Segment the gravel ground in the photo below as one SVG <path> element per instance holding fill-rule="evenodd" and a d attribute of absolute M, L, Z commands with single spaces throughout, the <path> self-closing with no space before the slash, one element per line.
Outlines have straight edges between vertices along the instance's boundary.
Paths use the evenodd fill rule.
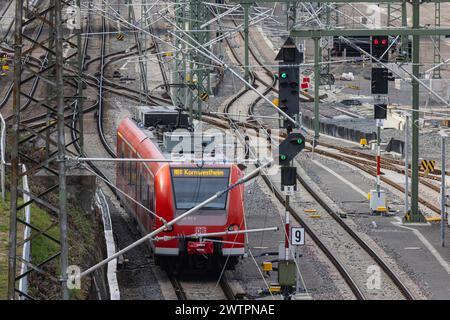
<path fill-rule="evenodd" d="M 335 119 L 335 123 L 343 123 L 350 127 L 371 132 L 377 130 L 372 120 L 369 119 L 355 120 L 341 115 L 337 110 L 330 108 L 326 108 L 331 104 L 321 103 L 321 117 L 334 118 L 339 117 L 342 119 Z M 384 243 L 382 241 L 381 250 L 386 249 L 386 254 L 398 264 L 399 269 L 404 270 L 408 275 L 421 288 L 416 290 L 416 294 L 420 296 L 429 295 L 425 288 L 423 278 L 413 272 L 411 267 L 407 266 L 399 257 L 401 256 Z M 439 140 L 435 134 L 431 134 L 427 132 L 422 132 L 420 139 L 420 153 L 428 158 L 439 159 Z M 364 104 L 358 108 L 347 107 L 343 105 L 338 106 L 368 118 L 372 117 L 372 106 L 366 101 L 367 97 L 364 96 L 364 92 L 358 92 L 359 98 Z M 368 233 L 372 236 L 373 232 L 363 217 L 359 215 L 355 220 L 355 226 L 364 233 Z M 402 140 L 404 133 L 397 130 L 384 130 L 382 134 L 382 138 L 386 143 L 392 137 Z M 261 102 L 255 112 L 265 115 L 274 115 L 273 108 Z M 390 205 L 394 207 L 402 208 L 402 198 L 396 196 L 388 189 L 388 196 L 391 200 Z M 333 143 L 340 146 L 353 147 L 356 145 L 322 136 L 321 139 L 329 143 Z M 367 186 L 374 185 L 373 179 L 366 176 L 359 176 L 360 184 Z M 329 192 L 333 185 L 327 181 L 318 181 L 325 190 Z M 311 114 L 312 109 L 310 105 L 304 104 L 303 112 Z M 368 80 L 357 79 L 359 85 L 362 82 L 368 92 Z M 346 178 L 357 176 L 355 169 L 352 172 L 345 175 Z M 402 94 L 391 88 L 391 92 L 394 96 Z M 352 93 L 350 89 L 344 89 L 343 93 L 347 94 Z M 339 203 L 340 199 L 329 194 L 334 200 Z M 402 92 L 408 100 L 410 94 Z M 380 241 L 379 237 L 375 237 L 376 242 Z M 326 165 L 332 160 L 325 160 Z M 425 98 L 422 96 L 422 104 Z M 317 179 L 318 175 L 312 175 Z M 368 73 L 367 67 L 365 72 Z M 272 126 L 276 125 L 272 122 Z M 344 98 L 351 98 L 346 96 Z"/>
<path fill-rule="evenodd" d="M 350 212 L 353 208 L 354 204 L 350 203 L 350 205 L 342 201 L 342 194 L 353 194 L 348 191 L 348 187 L 343 185 L 338 179 L 333 180 L 331 175 L 323 176 L 323 171 L 318 170 L 321 174 L 317 173 L 317 166 L 312 165 L 307 155 L 301 154 L 299 159 L 305 172 L 309 177 L 320 189 L 324 193 L 330 198 L 333 203 L 337 205 L 342 212 Z M 417 296 L 429 296 L 430 294 L 425 286 L 423 276 L 413 273 L 411 267 L 405 264 L 398 253 L 383 242 L 381 237 L 379 235 L 371 240 L 376 244 L 383 243 L 382 249 L 388 249 L 382 254 L 390 258 L 397 264 L 396 268 L 406 275 L 407 278 L 414 282 L 417 287 L 415 290 Z M 364 190 L 368 189 L 368 182 L 373 184 L 373 180 L 361 174 L 361 173 L 333 160 L 322 157 L 316 155 L 318 161 L 347 179 L 360 188 Z M 360 233 L 366 235 L 370 238 L 375 234 L 373 231 L 376 227 L 372 222 L 368 220 L 369 214 L 359 214 L 347 216 L 354 224 L 354 229 Z M 390 207 L 402 207 L 402 199 L 395 194 L 386 189 Z M 362 204 L 367 208 L 367 200 Z M 386 217 L 380 219 L 392 219 Z M 360 196 L 361 200 L 364 197 Z"/>
<path fill-rule="evenodd" d="M 265 233 L 249 234 L 248 240 L 249 244 L 248 248 L 249 256 L 241 261 L 237 266 L 234 276 L 244 287 L 248 294 L 253 297 L 258 296 L 258 292 L 266 288 L 265 282 L 269 284 L 277 282 L 277 277 L 275 272 L 264 276 L 264 282 L 258 269 L 264 261 L 276 258 L 278 256 L 262 257 L 260 255 L 267 252 L 278 252 L 278 244 L 284 242 L 284 236 L 283 232 L 267 232 Z M 311 294 L 314 299 L 342 299 L 345 295 L 350 296 L 345 290 L 345 284 L 341 284 L 341 279 L 336 275 L 334 270 L 330 270 L 329 262 L 324 260 L 323 254 L 318 252 L 316 247 L 308 237 L 305 246 L 301 247 L 300 251 L 302 255 L 299 261 L 299 266 L 304 282 L 301 287 Z M 284 214 L 284 210 L 274 198 L 270 196 L 271 193 L 261 178 L 246 184 L 246 190 L 245 203 L 247 228 L 261 228 L 275 226 L 282 226 L 282 217 Z M 254 261 L 251 255 L 256 259 Z"/>

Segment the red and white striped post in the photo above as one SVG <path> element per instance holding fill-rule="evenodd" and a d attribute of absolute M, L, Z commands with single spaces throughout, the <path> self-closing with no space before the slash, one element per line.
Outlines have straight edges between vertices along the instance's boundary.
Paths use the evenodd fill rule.
<path fill-rule="evenodd" d="M 289 213 L 288 209 L 289 205 L 289 196 L 286 196 L 286 202 L 285 221 L 285 260 L 289 260 L 290 255 L 289 254 L 289 244 L 290 226 Z"/>
<path fill-rule="evenodd" d="M 379 119 L 376 120 L 377 130 L 377 154 L 376 158 L 377 166 L 377 182 L 376 189 L 377 193 L 379 193 L 381 189 L 381 178 L 380 180 L 381 172 L 381 136 L 380 138 L 381 132 L 381 127 L 383 124 L 383 120 Z"/>

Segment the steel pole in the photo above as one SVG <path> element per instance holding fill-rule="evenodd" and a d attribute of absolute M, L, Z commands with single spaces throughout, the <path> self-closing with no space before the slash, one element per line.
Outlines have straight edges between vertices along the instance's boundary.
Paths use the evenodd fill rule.
<path fill-rule="evenodd" d="M 60 231 L 60 244 L 61 248 L 60 263 L 60 278 L 62 290 L 62 299 L 69 300 L 69 294 L 67 286 L 68 249 L 67 236 L 67 222 L 66 199 L 67 199 L 66 188 L 65 137 L 64 101 L 64 91 L 63 68 L 64 63 L 62 43 L 63 45 L 62 14 L 62 3 L 58 0 L 54 0 L 55 20 L 55 32 L 56 36 L 55 47 L 55 54 L 56 88 L 54 89 L 56 94 L 57 122 L 58 156 L 59 170 L 58 174 L 59 182 L 59 209 Z"/>
<path fill-rule="evenodd" d="M 441 169 L 441 246 L 445 248 L 445 228 L 446 208 L 446 170 L 446 166 L 445 147 L 446 139 L 444 134 L 442 134 L 441 137 L 441 164 L 442 162 Z"/>
<path fill-rule="evenodd" d="M 320 72 L 319 63 L 320 53 L 319 40 L 318 36 L 313 38 L 314 42 L 314 140 L 317 141 L 320 135 L 319 130 L 320 132 L 320 124 L 319 103 L 319 96 L 320 76 Z"/>
<path fill-rule="evenodd" d="M 247 82 L 249 79 L 249 11 L 250 3 L 243 3 L 242 5 L 244 9 L 244 69 L 245 71 L 244 78 Z"/>
<path fill-rule="evenodd" d="M 83 102 L 83 80 L 82 82 L 83 74 L 83 66 L 84 62 L 82 58 L 83 58 L 82 47 L 82 40 L 81 36 L 82 32 L 82 25 L 81 12 L 80 14 L 79 29 L 77 33 L 77 43 L 78 51 L 77 49 L 78 59 L 78 67 L 77 90 L 77 96 L 78 94 L 77 101 L 78 116 L 79 136 L 78 141 L 80 148 L 81 154 L 85 153 L 84 152 L 84 125 Z M 81 0 L 76 1 L 79 11 L 81 7 Z"/>
<path fill-rule="evenodd" d="M 381 148 L 380 144 L 381 140 L 380 134 L 381 136 L 381 121 L 383 120 L 377 119 L 377 150 L 376 161 L 377 169 L 376 186 L 376 190 L 378 194 L 380 198 L 381 182 L 380 178 L 381 174 Z"/>
<path fill-rule="evenodd" d="M 0 134 L 0 138 L 1 152 L 0 157 L 1 165 L 0 163 L 1 169 L 1 189 L 2 187 L 1 195 L 3 204 L 5 204 L 5 192 L 6 194 L 5 185 L 5 174 L 6 166 L 5 162 L 6 146 L 6 123 L 2 115 L 0 114 L 1 129 Z"/>
<path fill-rule="evenodd" d="M 285 206 L 285 260 L 289 260 L 290 256 L 289 249 L 289 235 L 290 225 L 289 216 L 290 214 L 288 210 L 289 206 L 289 202 L 290 198 L 289 195 L 286 195 Z"/>
<path fill-rule="evenodd" d="M 11 135 L 12 140 L 11 147 L 11 186 L 10 199 L 11 203 L 10 210 L 9 239 L 9 252 L 8 275 L 8 300 L 15 300 L 16 259 L 17 227 L 17 211 L 19 174 L 19 154 L 18 150 L 19 144 L 20 109 L 21 87 L 21 77 L 22 67 L 21 63 L 22 53 L 22 35 L 23 13 L 23 0 L 16 0 L 14 28 L 14 72 L 13 95 L 13 110 L 14 118 Z"/>
<path fill-rule="evenodd" d="M 405 160 L 404 158 L 405 164 L 404 168 L 405 172 L 405 186 L 404 199 L 404 203 L 405 215 L 408 213 L 409 209 L 409 175 L 408 177 L 409 169 L 409 118 L 410 118 L 409 114 L 405 114 L 405 145 L 404 150 Z"/>
<path fill-rule="evenodd" d="M 412 147 L 411 170 L 412 168 L 411 177 L 411 213 L 410 220 L 413 222 L 419 222 L 423 221 L 423 217 L 420 212 L 418 204 L 419 192 L 419 112 L 419 100 L 420 96 L 419 91 L 419 84 L 417 80 L 419 77 L 419 66 L 420 58 L 419 54 L 420 46 L 420 36 L 416 34 L 412 38 L 412 73 L 414 77 L 412 80 Z M 412 4 L 413 12 L 413 28 L 419 28 L 420 18 L 420 0 L 413 0 Z"/>
<path fill-rule="evenodd" d="M 404 53 L 407 57 L 408 51 L 408 45 L 409 47 L 408 40 L 408 36 L 404 35 L 402 35 L 401 38 L 401 50 L 402 56 Z M 401 9 L 402 11 L 401 16 L 402 14 L 402 27 L 407 28 L 407 10 L 406 1 L 404 1 L 403 0 Z M 407 60 L 409 61 L 409 57 Z M 406 51 L 406 55 L 405 53 Z"/>

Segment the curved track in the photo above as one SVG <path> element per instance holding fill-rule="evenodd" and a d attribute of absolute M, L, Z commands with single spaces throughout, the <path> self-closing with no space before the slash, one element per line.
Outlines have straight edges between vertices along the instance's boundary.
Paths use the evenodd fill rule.
<path fill-rule="evenodd" d="M 352 239 L 377 263 L 406 299 L 414 299 L 414 297 L 404 283 L 399 278 L 396 274 L 378 254 L 343 221 L 327 204 L 321 197 L 308 186 L 300 176 L 296 177 L 302 185 L 308 192 L 325 211 L 333 217 L 333 218 Z M 305 230 L 337 269 L 345 280 L 357 299 L 365 299 L 363 292 L 358 286 L 355 281 L 343 265 L 330 251 L 303 219 L 300 216 L 293 207 L 288 205 L 288 209 L 291 214 L 301 225 L 305 227 Z M 273 182 L 270 181 L 268 177 L 264 175 L 263 177 L 265 181 L 280 202 L 284 205 L 286 204 L 280 191 L 273 187 Z M 229 111 L 232 105 L 236 103 L 245 93 L 246 89 L 239 93 L 228 102 L 225 108 L 225 112 Z M 233 117 L 227 117 L 231 127 L 239 128 L 240 124 L 234 122 Z M 249 115 L 252 115 L 254 107 L 258 101 L 253 101 L 248 110 Z M 264 95 L 271 91 L 270 88 L 264 91 Z M 236 52 L 232 54 L 236 60 L 238 60 Z M 234 51 L 231 45 L 229 50 Z M 256 100 L 260 100 L 259 96 Z M 276 84 L 274 82 L 272 86 Z M 250 51 L 252 55 L 254 54 Z"/>

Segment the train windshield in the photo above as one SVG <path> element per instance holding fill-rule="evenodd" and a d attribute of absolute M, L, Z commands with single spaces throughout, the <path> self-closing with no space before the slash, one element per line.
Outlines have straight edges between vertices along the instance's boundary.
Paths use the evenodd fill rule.
<path fill-rule="evenodd" d="M 228 187 L 229 181 L 230 170 L 226 168 L 172 168 L 171 172 L 172 174 L 174 197 L 177 210 L 187 210 L 192 208 L 216 194 L 217 192 L 225 189 Z M 227 192 L 225 194 L 204 206 L 201 210 L 223 210 L 226 208 L 227 198 Z"/>

